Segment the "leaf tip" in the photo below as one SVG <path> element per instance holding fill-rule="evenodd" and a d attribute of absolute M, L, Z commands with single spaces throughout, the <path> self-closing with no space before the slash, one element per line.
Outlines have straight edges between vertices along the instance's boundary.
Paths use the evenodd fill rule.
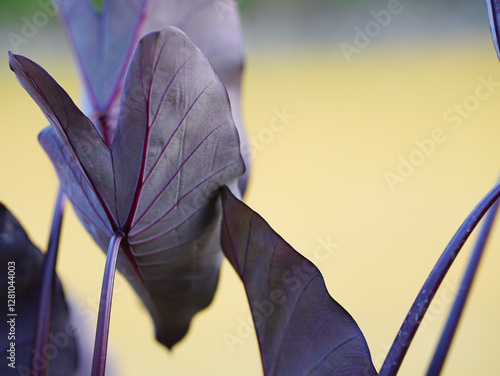
<path fill-rule="evenodd" d="M 157 330 L 156 335 L 156 339 L 167 348 L 169 352 L 173 351 L 173 347 L 180 341 L 184 338 L 189 328 L 189 323 L 188 325 L 184 325 L 168 330 Z"/>

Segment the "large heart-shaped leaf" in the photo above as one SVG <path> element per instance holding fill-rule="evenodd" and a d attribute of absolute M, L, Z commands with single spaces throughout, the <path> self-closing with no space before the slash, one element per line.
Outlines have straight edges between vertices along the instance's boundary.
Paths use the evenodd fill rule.
<path fill-rule="evenodd" d="M 37 317 L 37 312 L 44 257 L 38 248 L 32 244 L 25 231 L 16 219 L 5 206 L 0 203 L 0 282 L 0 299 L 6 311 L 5 321 L 0 327 L 0 335 L 2 339 L 0 347 L 0 353 L 3 360 L 2 369 L 2 375 L 29 375 L 33 341 Z M 49 344 L 47 346 L 47 355 L 49 363 L 49 376 L 63 376 L 75 374 L 78 370 L 78 355 L 74 328 L 69 321 L 69 313 L 60 282 L 56 279 L 52 325 Z M 46 361 L 41 353 L 34 356 L 34 367 L 45 368 Z"/>
<path fill-rule="evenodd" d="M 349 313 L 332 298 L 327 291 L 321 273 L 311 262 L 299 254 L 278 235 L 271 228 L 259 215 L 233 196 L 228 189 L 224 187 L 222 195 L 223 210 L 222 241 L 224 253 L 244 283 L 258 338 L 265 375 L 283 376 L 306 375 L 317 375 L 362 376 L 376 375 L 371 359 L 368 347 L 361 331 Z"/>
<path fill-rule="evenodd" d="M 239 149 L 238 135 L 232 120 L 227 94 L 207 59 L 182 31 L 171 27 L 144 37 L 136 49 L 126 76 L 115 137 L 111 148 L 106 145 L 90 120 L 81 113 L 61 87 L 40 67 L 23 57 L 11 55 L 11 66 L 21 83 L 41 108 L 53 126 L 41 132 L 40 142 L 53 162 L 63 187 L 85 227 L 105 252 L 112 234 L 120 232 L 124 235 L 117 268 L 126 276 L 150 311 L 154 321 L 158 340 L 170 348 L 183 337 L 194 314 L 209 304 L 216 288 L 221 257 L 219 230 L 220 214 L 217 203 L 217 192 L 221 185 L 234 183 L 244 168 Z"/>

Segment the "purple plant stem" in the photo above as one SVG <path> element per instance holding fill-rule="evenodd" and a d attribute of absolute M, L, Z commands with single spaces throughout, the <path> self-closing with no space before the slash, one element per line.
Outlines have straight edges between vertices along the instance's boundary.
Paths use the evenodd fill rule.
<path fill-rule="evenodd" d="M 63 216 L 66 199 L 64 192 L 59 188 L 55 206 L 52 224 L 47 251 L 45 255 L 42 275 L 40 297 L 38 305 L 37 318 L 34 337 L 31 364 L 31 376 L 46 376 L 48 368 L 48 358 L 45 350 L 48 342 L 51 325 L 53 305 L 53 298 L 55 286 L 55 271 Z M 36 364 L 37 355 L 45 360 L 42 366 Z"/>
<path fill-rule="evenodd" d="M 427 279 L 414 302 L 395 339 L 383 364 L 380 371 L 379 376 L 390 376 L 395 375 L 399 369 L 408 349 L 421 321 L 427 310 L 431 301 L 458 253 L 467 239 L 482 217 L 500 196 L 500 183 L 498 183 L 486 195 L 472 211 L 465 220 L 453 237 L 443 252 Z"/>
<path fill-rule="evenodd" d="M 500 201 L 496 201 L 489 211 L 482 228 L 462 281 L 456 298 L 448 319 L 428 370 L 427 376 L 432 376 L 440 374 L 462 314 L 484 250 L 499 207 Z"/>
<path fill-rule="evenodd" d="M 108 340 L 113 287 L 116 271 L 117 257 L 121 241 L 124 236 L 121 232 L 114 234 L 110 241 L 107 255 L 102 287 L 95 342 L 92 369 L 91 376 L 104 376 L 105 372 Z"/>

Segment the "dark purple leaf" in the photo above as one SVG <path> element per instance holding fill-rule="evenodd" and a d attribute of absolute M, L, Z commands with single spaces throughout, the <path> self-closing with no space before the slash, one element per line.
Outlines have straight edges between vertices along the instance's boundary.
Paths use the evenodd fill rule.
<path fill-rule="evenodd" d="M 500 29 L 499 25 L 500 21 L 500 0 L 486 0 L 486 2 L 488 13 L 490 27 L 492 35 L 493 41 L 498 57 L 500 58 Z"/>
<path fill-rule="evenodd" d="M 139 38 L 139 33 L 146 16 L 148 0 L 106 0 L 102 5 L 102 10 L 97 9 L 91 0 L 65 0 L 56 2 L 59 9 L 58 13 L 75 52 L 86 91 L 87 108 L 86 112 L 94 121 L 98 130 L 108 145 L 112 142 L 114 130 L 116 126 L 116 104 L 119 99 L 121 88 L 130 57 Z"/>
<path fill-rule="evenodd" d="M 244 63 L 244 57 L 243 40 L 237 2 L 233 0 L 170 0 L 164 1 L 151 2 L 151 9 L 145 25 L 145 31 L 153 31 L 168 25 L 174 26 L 184 31 L 189 38 L 197 45 L 209 60 L 218 76 L 226 88 L 231 102 L 233 118 L 239 133 L 242 153 L 247 168 L 244 175 L 239 178 L 239 191 L 244 192 L 247 184 L 250 162 L 250 153 L 245 130 L 242 119 L 240 98 L 241 88 L 241 80 Z"/>
<path fill-rule="evenodd" d="M 1 326 L 0 331 L 1 338 L 0 353 L 3 360 L 2 369 L 2 375 L 29 375 L 34 333 L 37 319 L 37 311 L 44 256 L 31 242 L 22 227 L 13 215 L 0 203 L 0 279 L 0 300 L 5 305 L 4 312 L 6 312 L 5 321 Z M 60 282 L 56 278 L 56 288 L 54 297 L 53 318 L 49 343 L 47 347 L 49 362 L 49 376 L 64 376 L 76 374 L 78 367 L 78 358 L 75 334 L 75 329 L 69 321 L 69 313 Z M 34 358 L 34 367 L 44 368 L 47 360 L 42 355 L 37 353 Z M 11 342 L 15 350 L 15 368 L 11 368 L 7 365 L 13 362 L 10 358 Z M 14 305 L 8 305 L 12 302 L 7 293 L 15 293 Z M 9 334 L 13 334 L 15 338 L 9 338 Z"/>
<path fill-rule="evenodd" d="M 371 359 L 368 347 L 361 331 L 349 313 L 332 298 L 327 291 L 321 273 L 311 262 L 299 254 L 277 234 L 270 227 L 259 215 L 233 196 L 229 189 L 224 188 L 222 194 L 223 217 L 222 232 L 222 244 L 224 252 L 244 284 L 254 321 L 265 375 L 354 375 L 376 375 Z"/>
<path fill-rule="evenodd" d="M 219 226 L 220 214 L 216 198 L 219 186 L 234 183 L 244 169 L 239 150 L 238 136 L 232 120 L 227 94 L 208 61 L 197 47 L 179 29 L 167 28 L 159 32 L 149 34 L 139 43 L 126 76 L 115 138 L 111 147 L 107 147 L 89 119 L 82 114 L 61 87 L 39 66 L 23 57 L 11 55 L 11 66 L 21 83 L 45 113 L 52 125 L 41 133 L 40 142 L 53 162 L 63 187 L 84 225 L 105 252 L 113 234 L 119 232 L 124 234 L 117 267 L 127 278 L 150 311 L 155 323 L 158 341 L 170 347 L 184 336 L 193 315 L 211 302 L 217 283 L 221 258 Z"/>

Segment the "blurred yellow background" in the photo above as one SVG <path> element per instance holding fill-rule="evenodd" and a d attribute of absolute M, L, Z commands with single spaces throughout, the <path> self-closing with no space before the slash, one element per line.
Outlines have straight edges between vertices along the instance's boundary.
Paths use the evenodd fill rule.
<path fill-rule="evenodd" d="M 250 185 L 245 201 L 297 250 L 312 259 L 322 272 L 331 295 L 348 310 L 360 326 L 368 342 L 377 370 L 420 288 L 440 254 L 466 216 L 494 184 L 500 173 L 500 68 L 484 18 L 485 27 L 469 37 L 435 41 L 380 43 L 375 39 L 348 63 L 337 43 L 276 51 L 249 46 L 243 90 L 244 116 L 254 151 Z M 254 333 L 248 332 L 250 315 L 242 285 L 227 262 L 222 267 L 220 285 L 212 305 L 196 317 L 186 338 L 169 353 L 154 341 L 151 319 L 121 276 L 117 278 L 113 305 L 110 340 L 110 361 L 117 375 L 262 375 L 258 348 Z M 57 184 L 55 173 L 35 137 L 48 122 L 7 68 L 7 54 L 4 48 L 4 63 L 0 66 L 2 117 L 0 132 L 0 200 L 12 210 L 41 249 L 46 248 Z M 500 301 L 500 221 L 494 230 L 443 375 L 499 375 Z M 96 317 L 104 264 L 103 254 L 86 234 L 70 209 L 65 217 L 58 271 L 70 300 L 91 319 Z M 400 375 L 424 375 L 454 296 L 476 234 L 472 235 L 436 296 L 401 368 Z M 48 43 L 42 34 L 28 56 L 46 68 L 77 102 L 80 91 L 73 63 L 63 43 L 56 54 L 44 48 Z M 323 240 L 338 244 L 330 256 L 317 258 L 314 251 Z M 230 333 L 242 341 L 230 346 L 224 339 Z M 93 338 L 95 321 L 88 321 L 88 337 Z M 420 149 L 425 143 L 427 155 Z"/>

